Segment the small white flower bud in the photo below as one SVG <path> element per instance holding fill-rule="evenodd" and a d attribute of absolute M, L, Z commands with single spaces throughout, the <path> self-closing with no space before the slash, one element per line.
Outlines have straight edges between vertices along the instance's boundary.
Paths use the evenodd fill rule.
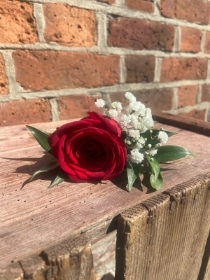
<path fill-rule="evenodd" d="M 149 152 L 150 156 L 155 156 L 153 155 L 157 154 L 157 150 L 155 149 L 151 149 Z"/>
<path fill-rule="evenodd" d="M 115 118 L 118 116 L 118 111 L 115 109 L 110 109 L 108 112 L 110 116 L 110 117 Z"/>
<path fill-rule="evenodd" d="M 159 135 L 157 136 L 160 141 L 161 144 L 165 144 L 168 140 L 168 136 L 167 133 L 163 132 L 165 131 L 161 131 L 157 134 Z"/>
<path fill-rule="evenodd" d="M 118 110 L 116 111 L 120 111 L 120 113 L 122 109 L 122 105 L 121 102 L 112 102 L 111 105 L 112 108 Z"/>
<path fill-rule="evenodd" d="M 136 101 L 136 97 L 130 92 L 126 92 L 125 95 L 126 98 L 131 102 L 135 102 Z"/>
<path fill-rule="evenodd" d="M 103 108 L 105 104 L 105 101 L 102 99 L 97 99 L 97 101 L 95 103 L 96 107 L 101 108 Z"/>
<path fill-rule="evenodd" d="M 134 149 L 132 150 L 131 151 L 130 158 L 132 162 L 137 163 L 137 164 L 142 162 L 144 159 L 144 155 L 137 150 L 138 149 Z"/>

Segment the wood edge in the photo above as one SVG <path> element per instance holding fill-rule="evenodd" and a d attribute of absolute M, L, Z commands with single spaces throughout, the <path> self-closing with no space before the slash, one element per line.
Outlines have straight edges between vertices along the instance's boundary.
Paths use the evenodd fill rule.
<path fill-rule="evenodd" d="M 170 189 L 163 192 L 144 201 L 139 204 L 127 209 L 120 214 L 118 218 L 118 223 L 119 225 L 119 220 L 133 218 L 141 213 L 144 215 L 145 211 L 150 215 L 154 208 L 167 201 L 170 199 L 171 204 L 175 204 L 172 202 L 176 201 L 181 200 L 183 203 L 186 198 L 186 194 L 188 190 L 196 189 L 197 187 L 201 185 L 206 185 L 210 190 L 210 172 L 206 172 L 198 175 L 185 182 L 176 185 Z"/>
<path fill-rule="evenodd" d="M 161 211 L 169 211 L 171 212 L 178 208 L 178 204 L 184 204 L 187 200 L 188 195 L 195 200 L 197 199 L 197 195 L 205 189 L 205 195 L 210 189 L 210 172 L 206 172 L 195 177 L 187 181 L 182 184 L 178 184 L 171 189 L 163 192 L 155 197 L 150 198 L 131 208 L 126 210 L 119 215 L 118 222 L 117 233 L 116 256 L 116 271 L 117 279 L 123 280 L 127 279 L 124 273 L 126 270 L 126 252 L 125 248 L 130 241 L 130 237 L 131 229 L 136 222 L 136 221 L 140 219 L 141 223 L 148 224 L 152 224 L 157 215 L 156 210 L 160 205 L 162 209 Z M 205 270 L 207 270 L 207 266 L 205 266 Z"/>
<path fill-rule="evenodd" d="M 210 122 L 208 122 L 197 119 L 186 117 L 168 114 L 167 113 L 163 113 L 159 111 L 155 111 L 154 113 L 153 111 L 153 118 L 154 120 L 162 123 L 165 124 L 188 130 L 205 135 L 210 136 Z"/>

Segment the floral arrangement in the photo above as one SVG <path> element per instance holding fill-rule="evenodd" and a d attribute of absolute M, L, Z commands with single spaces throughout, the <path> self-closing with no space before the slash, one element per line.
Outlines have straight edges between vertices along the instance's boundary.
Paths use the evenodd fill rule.
<path fill-rule="evenodd" d="M 148 180 L 151 187 L 156 190 L 160 189 L 163 183 L 159 164 L 162 163 L 179 159 L 188 155 L 193 156 L 193 154 L 188 150 L 179 146 L 165 145 L 169 137 L 176 133 L 153 128 L 154 124 L 150 107 L 146 108 L 144 104 L 136 100 L 136 98 L 131 92 L 126 92 L 125 97 L 125 104 L 118 102 L 112 102 L 109 108 L 103 99 L 98 99 L 94 104 L 99 108 L 104 108 L 106 115 L 103 115 L 96 112 L 89 112 L 88 116 L 78 121 L 70 122 L 59 127 L 50 135 L 31 126 L 27 126 L 44 150 L 52 155 L 52 162 L 35 172 L 23 185 L 34 180 L 39 173 L 47 172 L 51 170 L 55 170 L 57 175 L 48 187 L 52 187 L 64 181 L 69 179 L 76 182 L 99 182 L 102 180 L 109 180 L 119 175 L 125 170 L 127 173 L 127 190 L 130 191 L 134 183 L 141 173 Z"/>

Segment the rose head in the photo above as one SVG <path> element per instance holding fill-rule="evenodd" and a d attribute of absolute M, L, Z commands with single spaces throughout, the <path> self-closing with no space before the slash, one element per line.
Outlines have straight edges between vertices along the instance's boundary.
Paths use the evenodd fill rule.
<path fill-rule="evenodd" d="M 94 112 L 90 112 L 88 117 L 81 119 L 81 120 L 68 123 L 58 128 L 53 134 L 49 136 L 48 141 L 50 145 L 52 153 L 57 160 L 62 169 L 72 180 L 77 182 L 99 180 L 105 180 L 110 179 L 120 174 L 124 169 L 127 157 L 126 147 L 121 135 L 122 131 L 118 123 L 114 120 Z"/>

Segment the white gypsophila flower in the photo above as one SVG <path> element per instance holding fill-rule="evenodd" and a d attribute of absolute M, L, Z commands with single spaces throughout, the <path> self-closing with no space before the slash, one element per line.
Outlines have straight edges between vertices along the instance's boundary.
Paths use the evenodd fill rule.
<path fill-rule="evenodd" d="M 138 118 L 135 114 L 131 114 L 130 117 L 130 122 L 131 126 L 135 129 L 138 129 L 139 123 Z"/>
<path fill-rule="evenodd" d="M 117 111 L 121 112 L 122 108 L 122 103 L 120 102 L 112 102 L 111 105 L 112 108 L 117 110 Z"/>
<path fill-rule="evenodd" d="M 138 131 L 139 129 L 140 133 L 143 133 L 147 131 L 147 127 L 145 126 L 143 122 L 138 122 Z"/>
<path fill-rule="evenodd" d="M 105 101 L 102 99 L 97 99 L 97 101 L 95 103 L 96 107 L 101 108 L 103 108 L 105 104 Z"/>
<path fill-rule="evenodd" d="M 136 102 L 131 102 L 129 105 L 129 106 L 131 109 L 132 110 L 138 113 L 139 116 L 139 112 L 143 111 L 145 114 L 145 105 L 138 101 L 139 102 L 134 101 Z"/>
<path fill-rule="evenodd" d="M 137 163 L 137 164 L 142 162 L 144 159 L 144 155 L 137 150 L 139 149 L 133 149 L 132 151 L 131 149 L 130 159 L 132 162 Z"/>
<path fill-rule="evenodd" d="M 141 122 L 143 126 L 145 126 L 148 130 L 149 128 L 154 126 L 154 122 L 152 118 L 151 109 L 149 108 L 146 109 L 146 113 L 145 117 L 143 117 Z"/>
<path fill-rule="evenodd" d="M 162 131 L 161 130 L 158 134 L 158 136 L 157 136 L 160 141 L 161 144 L 165 144 L 168 140 L 168 136 L 166 132 Z"/>
<path fill-rule="evenodd" d="M 141 106 L 140 104 L 139 108 L 134 114 L 138 115 L 140 117 L 144 117 L 146 113 L 146 109 L 145 105 L 141 103 Z"/>
<path fill-rule="evenodd" d="M 129 131 L 128 129 L 128 135 L 136 140 L 138 140 L 140 136 L 139 131 L 139 130 L 130 129 Z"/>
<path fill-rule="evenodd" d="M 152 149 L 149 151 L 149 155 L 152 156 L 153 156 L 157 154 L 157 149 Z"/>
<path fill-rule="evenodd" d="M 135 143 L 135 148 L 137 148 L 139 150 L 141 147 L 142 149 L 146 141 L 143 137 L 139 137 L 138 141 Z"/>
<path fill-rule="evenodd" d="M 108 112 L 109 116 L 113 118 L 119 117 L 118 116 L 118 111 L 115 109 L 110 109 Z"/>
<path fill-rule="evenodd" d="M 136 97 L 130 92 L 126 92 L 125 95 L 126 98 L 131 102 L 135 102 L 136 101 Z"/>
<path fill-rule="evenodd" d="M 123 128 L 127 128 L 131 121 L 130 116 L 130 115 L 123 114 L 123 116 L 122 114 L 119 122 L 120 124 Z"/>

